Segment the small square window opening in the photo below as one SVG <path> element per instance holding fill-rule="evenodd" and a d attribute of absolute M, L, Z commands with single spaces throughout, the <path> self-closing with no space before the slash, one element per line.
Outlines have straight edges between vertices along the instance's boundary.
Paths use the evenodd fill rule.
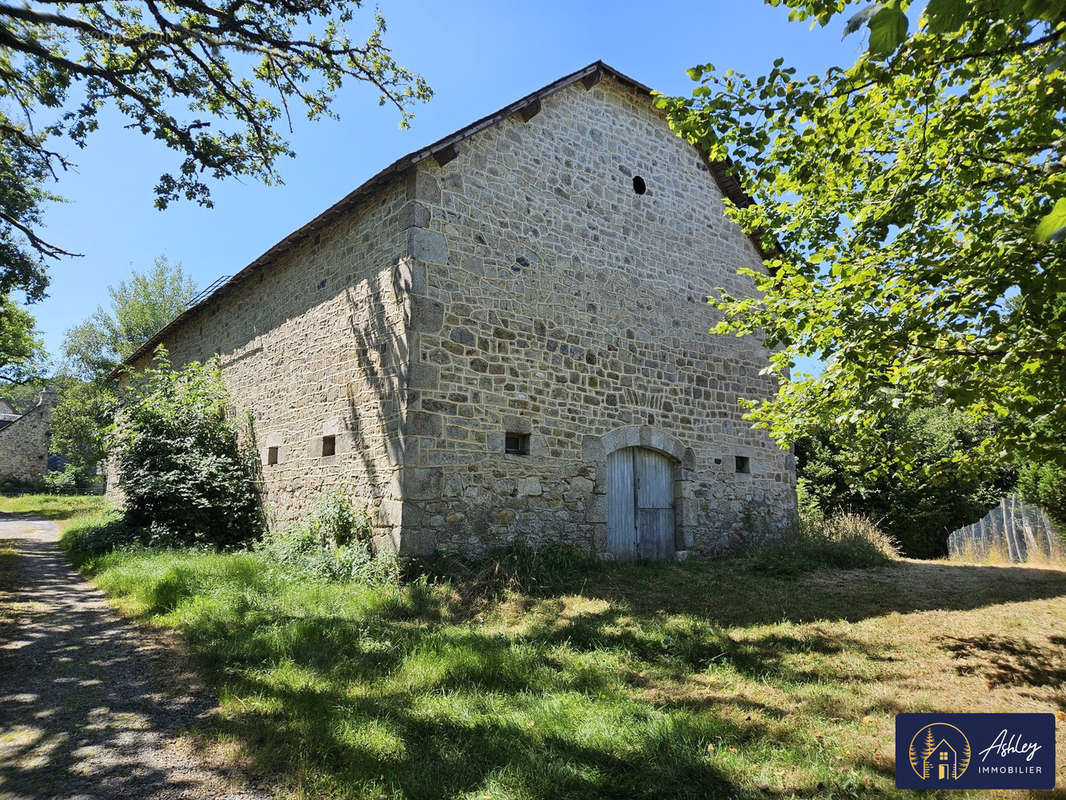
<path fill-rule="evenodd" d="M 336 437 L 331 435 L 322 437 L 322 447 L 321 454 L 323 457 L 336 455 Z"/>
<path fill-rule="evenodd" d="M 735 473 L 746 474 L 750 473 L 750 458 L 747 456 L 738 456 L 735 457 Z"/>
<path fill-rule="evenodd" d="M 268 447 L 267 462 L 268 465 L 274 465 L 278 464 L 279 447 Z"/>
<path fill-rule="evenodd" d="M 505 452 L 509 454 L 520 455 L 529 455 L 530 451 L 530 434 L 506 433 L 505 438 Z"/>

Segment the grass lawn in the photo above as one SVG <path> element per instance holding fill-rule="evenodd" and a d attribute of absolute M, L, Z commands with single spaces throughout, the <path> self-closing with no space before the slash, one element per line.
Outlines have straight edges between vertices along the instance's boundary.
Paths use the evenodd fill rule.
<path fill-rule="evenodd" d="M 0 495 L 0 512 L 38 516 L 53 520 L 66 520 L 78 514 L 106 509 L 109 505 L 102 495 L 69 495 L 23 494 L 21 495 Z"/>
<path fill-rule="evenodd" d="M 221 700 L 217 718 L 189 734 L 212 758 L 239 763 L 252 772 L 281 782 L 292 796 L 333 798 L 844 797 L 895 796 L 893 770 L 893 716 L 900 711 L 1043 711 L 1066 712 L 1066 569 L 902 561 L 874 569 L 815 571 L 796 577 L 768 576 L 739 561 L 597 568 L 537 593 L 476 594 L 460 582 L 379 588 L 283 579 L 259 555 L 144 550 L 111 553 L 80 566 L 131 618 L 182 632 L 203 676 Z M 1058 735 L 1059 784 L 1066 783 L 1066 735 Z"/>

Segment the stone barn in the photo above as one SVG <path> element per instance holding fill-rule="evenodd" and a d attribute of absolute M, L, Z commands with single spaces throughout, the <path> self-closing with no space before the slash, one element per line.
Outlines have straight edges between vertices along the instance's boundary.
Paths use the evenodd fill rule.
<path fill-rule="evenodd" d="M 0 399 L 0 481 L 11 481 L 17 483 L 30 483 L 43 477 L 49 470 L 48 462 L 50 438 L 50 428 L 52 413 L 57 401 L 56 392 L 49 390 L 41 392 L 38 404 L 24 414 L 19 414 L 6 400 Z"/>
<path fill-rule="evenodd" d="M 268 512 L 275 527 L 296 524 L 323 491 L 337 486 L 371 513 L 378 545 L 420 556 L 443 550 L 479 553 L 512 542 L 571 541 L 609 558 L 712 556 L 746 529 L 782 529 L 795 514 L 794 458 L 742 419 L 738 399 L 764 397 L 776 389 L 771 378 L 759 374 L 767 355 L 757 341 L 709 335 L 715 316 L 704 297 L 718 285 L 741 297 L 754 291 L 738 267 L 762 268 L 758 247 L 723 216 L 723 199 L 747 203 L 734 180 L 671 131 L 646 87 L 598 61 L 391 165 L 248 265 L 164 328 L 127 362 L 142 368 L 162 342 L 176 364 L 217 356 L 236 411 L 251 410 L 262 463 Z"/>

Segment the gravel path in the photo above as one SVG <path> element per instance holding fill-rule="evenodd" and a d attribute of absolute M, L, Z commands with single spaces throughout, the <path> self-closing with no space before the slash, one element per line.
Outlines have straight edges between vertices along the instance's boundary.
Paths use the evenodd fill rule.
<path fill-rule="evenodd" d="M 57 544 L 58 530 L 54 523 L 37 519 L 0 517 L 0 544 L 12 545 L 19 554 L 17 586 L 0 589 L 0 800 L 46 799 L 89 800 L 152 798 L 228 798 L 232 800 L 258 800 L 267 794 L 237 789 L 232 777 L 205 763 L 178 735 L 210 714 L 214 701 L 176 670 L 172 652 L 119 617 L 96 590 L 67 565 Z"/>

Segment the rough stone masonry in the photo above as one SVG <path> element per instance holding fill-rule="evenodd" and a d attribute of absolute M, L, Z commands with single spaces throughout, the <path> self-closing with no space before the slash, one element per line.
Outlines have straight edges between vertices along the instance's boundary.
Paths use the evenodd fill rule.
<path fill-rule="evenodd" d="M 11 417 L 0 430 L 0 480 L 10 480 L 22 483 L 29 483 L 44 476 L 48 470 L 48 451 L 50 439 L 50 428 L 52 413 L 57 400 L 55 392 L 46 390 L 41 393 L 37 406 L 22 415 L 4 414 L 3 417 Z M 12 410 L 5 401 L 4 409 Z"/>
<path fill-rule="evenodd" d="M 651 452 L 667 467 L 653 509 L 668 516 L 669 551 L 709 557 L 742 536 L 782 529 L 795 517 L 794 458 L 742 419 L 738 399 L 763 397 L 776 389 L 772 378 L 758 374 L 768 355 L 756 340 L 709 335 L 716 316 L 704 300 L 717 286 L 742 297 L 754 291 L 738 267 L 763 268 L 753 242 L 723 216 L 723 181 L 700 153 L 673 134 L 642 86 L 598 62 L 388 168 L 307 226 L 291 235 L 163 331 L 131 360 L 142 367 L 160 341 L 176 363 L 218 355 L 234 407 L 252 412 L 273 526 L 293 525 L 324 491 L 338 486 L 373 515 L 377 544 L 415 555 L 449 549 L 475 554 L 519 540 L 533 544 L 565 540 L 609 557 L 618 538 L 616 505 L 630 503 L 629 523 L 638 535 L 646 512 L 640 480 L 611 467 L 616 452 Z"/>

